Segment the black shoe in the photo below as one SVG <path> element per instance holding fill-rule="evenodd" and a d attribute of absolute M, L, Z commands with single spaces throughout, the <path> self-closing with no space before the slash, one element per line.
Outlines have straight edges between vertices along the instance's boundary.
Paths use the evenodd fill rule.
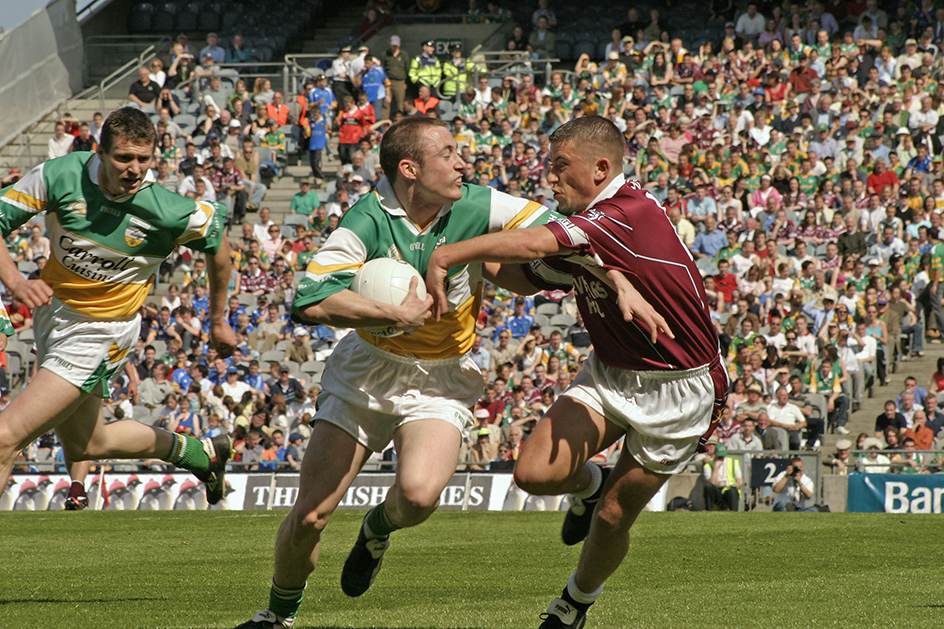
<path fill-rule="evenodd" d="M 287 618 L 280 621 L 274 613 L 267 609 L 257 613 L 251 620 L 238 626 L 234 629 L 290 629 L 294 624 L 294 618 Z"/>
<path fill-rule="evenodd" d="M 602 479 L 600 489 L 589 499 L 580 499 L 570 496 L 571 506 L 566 515 L 562 526 L 561 535 L 563 543 L 569 546 L 577 544 L 585 540 L 589 532 L 595 507 L 600 498 L 611 469 L 601 467 L 602 473 Z"/>
<path fill-rule="evenodd" d="M 341 578 L 341 586 L 344 593 L 351 597 L 358 597 L 367 591 L 374 581 L 381 568 L 383 555 L 389 546 L 389 536 L 378 538 L 368 539 L 365 534 L 362 525 L 356 542 L 349 554 L 343 566 Z"/>
<path fill-rule="evenodd" d="M 87 496 L 69 496 L 64 503 L 64 509 L 70 511 L 77 511 L 86 509 L 89 505 L 89 501 Z"/>
<path fill-rule="evenodd" d="M 556 598 L 549 606 L 546 613 L 541 615 L 542 623 L 538 629 L 580 629 L 584 627 L 586 623 L 586 613 L 579 610 L 562 598 Z"/>
<path fill-rule="evenodd" d="M 217 504 L 223 496 L 225 488 L 225 472 L 226 464 L 231 455 L 232 445 L 232 438 L 228 435 L 219 435 L 212 438 L 206 438 L 201 440 L 204 449 L 210 460 L 210 465 L 207 471 L 199 473 L 194 472 L 195 476 L 205 484 L 207 501 L 210 504 Z"/>

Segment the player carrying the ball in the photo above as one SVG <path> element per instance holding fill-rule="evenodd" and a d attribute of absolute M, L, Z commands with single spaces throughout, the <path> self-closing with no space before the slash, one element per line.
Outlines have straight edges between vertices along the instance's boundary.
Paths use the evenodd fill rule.
<path fill-rule="evenodd" d="M 396 478 L 384 501 L 366 514 L 356 542 L 343 567 L 341 586 L 350 597 L 360 596 L 373 584 L 393 531 L 422 523 L 436 510 L 441 492 L 456 471 L 463 431 L 472 421 L 470 410 L 482 392 L 482 375 L 468 354 L 474 340 L 474 325 L 481 302 L 483 264 L 457 265 L 449 271 L 446 288 L 448 309 L 438 321 L 429 321 L 432 298 L 418 299 L 415 278 L 402 305 L 392 306 L 373 301 L 349 290 L 356 272 L 367 261 L 383 257 L 400 258 L 424 274 L 430 253 L 439 245 L 466 240 L 487 233 L 544 224 L 550 211 L 540 204 L 502 194 L 490 188 L 462 184 L 464 162 L 445 123 L 424 117 L 400 120 L 385 133 L 379 152 L 385 178 L 346 213 L 339 226 L 312 258 L 295 297 L 292 315 L 295 321 L 358 329 L 340 341 L 326 364 L 314 427 L 301 468 L 297 500 L 278 531 L 269 606 L 239 629 L 267 629 L 292 627 L 309 575 L 317 564 L 322 530 L 368 457 L 393 441 L 397 454 Z M 524 278 L 521 266 L 500 270 L 497 282 L 511 289 Z M 406 333 L 393 337 L 369 334 L 368 328 L 392 328 Z"/>
<path fill-rule="evenodd" d="M 630 529 L 638 515 L 670 475 L 682 471 L 719 415 L 729 387 L 700 274 L 659 203 L 636 182 L 623 180 L 624 139 L 613 123 L 594 115 L 568 122 L 552 134 L 549 181 L 561 212 L 570 217 L 528 229 L 489 235 L 436 248 L 428 264 L 427 287 L 441 313 L 447 306 L 442 282 L 452 268 L 473 262 L 521 263 L 533 260 L 528 271 L 532 284 L 546 289 L 571 286 L 594 347 L 580 374 L 548 411 L 523 445 L 515 470 L 515 483 L 528 493 L 544 495 L 571 493 L 572 507 L 565 517 L 562 536 L 568 546 L 586 539 L 577 568 L 559 597 L 549 605 L 542 629 L 583 628 L 587 611 L 628 551 Z M 628 282 L 666 319 L 670 331 L 654 330 L 639 317 L 628 320 L 622 282 Z M 612 472 L 587 460 L 625 435 L 625 447 Z"/>

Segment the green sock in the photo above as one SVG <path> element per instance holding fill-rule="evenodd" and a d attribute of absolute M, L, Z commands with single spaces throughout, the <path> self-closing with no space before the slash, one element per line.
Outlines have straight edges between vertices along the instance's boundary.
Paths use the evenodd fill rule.
<path fill-rule="evenodd" d="M 210 463 L 209 457 L 205 451 L 201 442 L 197 439 L 177 432 L 174 436 L 174 443 L 168 456 L 162 459 L 177 466 L 195 473 L 202 473 L 208 470 Z"/>
<path fill-rule="evenodd" d="M 299 606 L 304 597 L 305 588 L 297 589 L 287 589 L 279 587 L 273 580 L 270 592 L 270 597 L 268 609 L 281 618 L 295 618 Z"/>
<path fill-rule="evenodd" d="M 365 519 L 364 526 L 364 531 L 368 538 L 374 538 L 385 537 L 402 527 L 397 526 L 391 522 L 385 508 L 385 503 L 382 503 L 370 511 Z"/>

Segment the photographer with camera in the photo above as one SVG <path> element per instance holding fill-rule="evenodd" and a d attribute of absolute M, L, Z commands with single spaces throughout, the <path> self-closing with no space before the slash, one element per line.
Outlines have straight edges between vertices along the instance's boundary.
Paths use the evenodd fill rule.
<path fill-rule="evenodd" d="M 796 457 L 791 460 L 790 465 L 774 479 L 773 489 L 775 496 L 772 511 L 802 511 L 815 512 L 819 510 L 811 503 L 807 504 L 814 498 L 814 482 L 803 473 L 804 465 L 802 459 Z"/>

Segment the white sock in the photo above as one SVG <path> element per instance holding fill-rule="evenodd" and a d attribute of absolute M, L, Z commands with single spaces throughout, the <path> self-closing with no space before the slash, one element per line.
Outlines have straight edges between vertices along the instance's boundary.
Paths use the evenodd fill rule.
<path fill-rule="evenodd" d="M 602 592 L 604 586 L 602 585 L 594 591 L 590 593 L 586 593 L 580 590 L 576 584 L 576 571 L 574 571 L 571 576 L 568 582 L 567 587 L 568 594 L 578 603 L 590 605 L 595 602 Z"/>
<path fill-rule="evenodd" d="M 590 469 L 591 477 L 590 483 L 587 488 L 579 492 L 574 492 L 572 496 L 581 500 L 589 498 L 595 494 L 600 488 L 602 484 L 602 468 L 598 465 L 589 462 L 585 462 L 584 467 Z"/>

